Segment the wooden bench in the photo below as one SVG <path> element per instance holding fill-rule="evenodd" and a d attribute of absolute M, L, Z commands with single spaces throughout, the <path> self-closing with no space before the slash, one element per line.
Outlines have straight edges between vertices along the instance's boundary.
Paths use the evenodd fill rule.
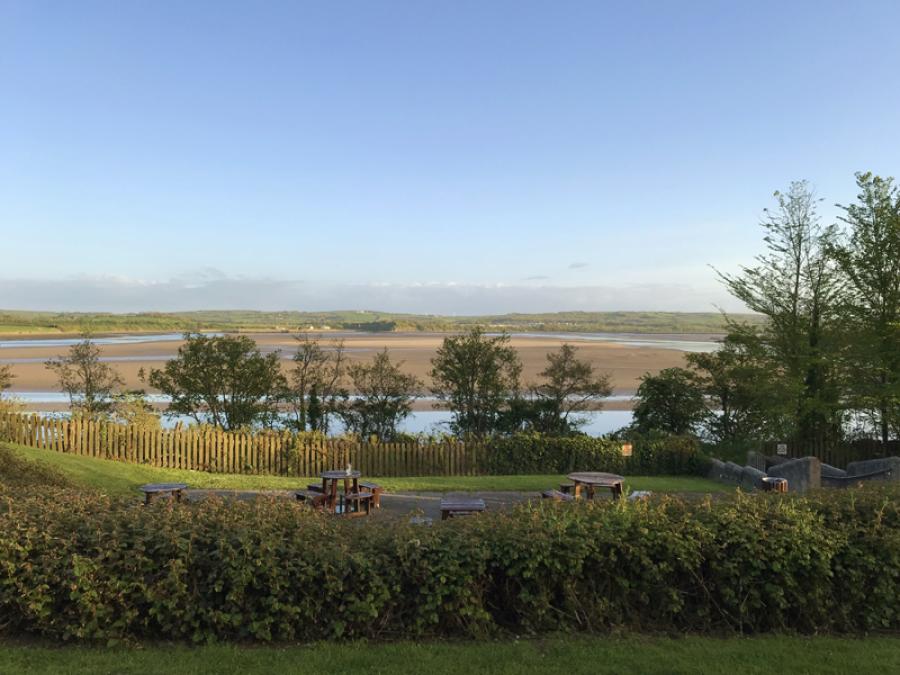
<path fill-rule="evenodd" d="M 570 501 L 574 501 L 574 496 L 558 490 L 551 489 L 546 491 L 542 492 L 542 499 L 546 499 L 559 502 Z"/>
<path fill-rule="evenodd" d="M 327 500 L 327 496 L 320 491 L 307 490 L 299 490 L 294 493 L 297 500 L 316 509 L 321 509 L 325 507 Z"/>
<path fill-rule="evenodd" d="M 567 495 L 572 495 L 575 491 L 575 483 L 561 483 L 559 491 Z"/>
<path fill-rule="evenodd" d="M 461 498 L 454 497 L 450 498 L 442 498 L 441 503 L 441 519 L 446 520 L 453 517 L 473 515 L 485 511 L 486 507 L 484 500 L 479 498 L 474 499 L 470 498 Z"/>
<path fill-rule="evenodd" d="M 373 497 L 373 507 L 379 510 L 381 505 L 380 502 L 381 496 L 384 492 L 384 488 L 377 484 L 369 482 L 360 482 L 359 486 L 372 493 Z"/>
<path fill-rule="evenodd" d="M 319 484 L 308 484 L 307 487 L 307 491 L 310 491 L 319 493 L 323 493 L 323 488 L 321 483 L 317 483 Z"/>
<path fill-rule="evenodd" d="M 178 483 L 162 483 L 158 484 L 148 484 L 142 485 L 139 489 L 145 494 L 145 505 L 149 504 L 153 501 L 159 499 L 172 499 L 177 502 L 181 501 L 185 489 L 187 489 L 187 485 Z"/>
<path fill-rule="evenodd" d="M 365 516 L 370 514 L 374 499 L 374 495 L 370 492 L 359 492 L 355 493 L 343 493 L 339 494 L 339 510 L 340 514 L 346 517 L 350 517 Z"/>

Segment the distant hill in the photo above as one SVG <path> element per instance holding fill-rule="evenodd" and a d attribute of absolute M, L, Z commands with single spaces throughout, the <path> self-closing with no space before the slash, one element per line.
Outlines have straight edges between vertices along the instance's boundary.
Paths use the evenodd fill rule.
<path fill-rule="evenodd" d="M 261 331 L 294 332 L 302 330 L 353 330 L 377 332 L 392 331 L 415 331 L 430 332 L 453 331 L 479 325 L 491 330 L 515 332 L 623 332 L 646 333 L 722 333 L 726 323 L 722 315 L 714 313 L 644 312 L 571 312 L 474 316 L 450 316 L 403 314 L 372 311 L 285 312 L 262 312 L 241 310 L 119 314 L 109 313 L 64 313 L 0 310 L 0 334 L 73 333 L 88 331 L 95 333 L 127 332 L 222 331 Z M 762 322 L 762 316 L 750 314 L 734 314 L 729 318 L 757 324 Z"/>

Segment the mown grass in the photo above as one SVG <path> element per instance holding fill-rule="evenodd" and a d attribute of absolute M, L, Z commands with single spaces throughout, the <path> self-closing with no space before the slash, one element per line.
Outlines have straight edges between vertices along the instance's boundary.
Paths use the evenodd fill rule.
<path fill-rule="evenodd" d="M 236 646 L 107 648 L 37 646 L 33 644 L 0 643 L 0 673 L 114 673 L 118 674 L 191 673 L 345 673 L 349 672 L 405 674 L 422 673 L 495 673 L 499 674 L 542 673 L 702 673 L 727 675 L 765 673 L 896 673 L 900 668 L 900 637 L 859 638 L 795 637 L 727 638 L 686 637 L 679 639 L 630 636 L 622 638 L 562 638 L 534 641 L 458 643 L 324 644 L 305 646 L 249 648 Z"/>
<path fill-rule="evenodd" d="M 174 482 L 185 483 L 194 488 L 255 490 L 260 489 L 296 489 L 310 482 L 317 482 L 318 478 L 223 474 L 173 469 L 166 469 L 102 459 L 77 456 L 16 445 L 6 445 L 21 457 L 52 466 L 79 484 L 99 489 L 114 495 L 136 494 L 137 487 L 145 483 Z M 566 477 L 559 475 L 526 475 L 522 476 L 469 476 L 378 478 L 388 492 L 505 491 L 531 492 L 558 486 Z M 731 491 L 730 487 L 698 477 L 662 476 L 629 477 L 626 482 L 627 489 L 674 493 L 678 492 L 709 493 Z"/>

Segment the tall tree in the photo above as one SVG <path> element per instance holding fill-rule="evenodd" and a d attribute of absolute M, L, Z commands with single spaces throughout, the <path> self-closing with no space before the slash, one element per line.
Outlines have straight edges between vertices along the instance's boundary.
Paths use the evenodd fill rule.
<path fill-rule="evenodd" d="M 404 373 L 401 367 L 404 362 L 392 363 L 386 348 L 377 354 L 371 363 L 352 363 L 349 368 L 349 375 L 353 385 L 354 396 L 347 399 L 340 413 L 347 430 L 363 437 L 374 435 L 383 440 L 390 440 L 396 436 L 398 426 L 411 412 L 413 403 L 422 384 L 414 375 Z"/>
<path fill-rule="evenodd" d="M 517 352 L 509 344 L 508 334 L 493 337 L 485 335 L 482 329 L 476 327 L 464 334 L 446 337 L 431 362 L 432 393 L 441 401 L 448 403 L 453 415 L 451 427 L 456 434 L 482 437 L 497 430 L 502 410 L 518 391 L 521 365 Z"/>
<path fill-rule="evenodd" d="M 856 203 L 840 207 L 845 214 L 840 219 L 849 226 L 849 233 L 832 247 L 832 254 L 848 281 L 845 305 L 852 320 L 853 339 L 848 342 L 852 376 L 848 382 L 856 407 L 871 411 L 883 443 L 887 443 L 900 420 L 900 192 L 891 178 L 881 178 L 870 173 L 857 173 L 856 179 L 859 190 Z"/>
<path fill-rule="evenodd" d="M 164 368 L 150 370 L 149 384 L 172 398 L 166 414 L 170 416 L 188 415 L 200 423 L 207 422 L 227 430 L 273 423 L 277 413 L 278 400 L 283 394 L 286 383 L 280 370 L 278 352 L 262 355 L 253 339 L 246 336 L 208 336 L 200 334 L 186 334 L 175 358 L 167 362 Z"/>
<path fill-rule="evenodd" d="M 751 310 L 763 314 L 768 319 L 763 335 L 774 361 L 782 366 L 787 385 L 794 390 L 795 438 L 801 442 L 813 442 L 838 438 L 841 433 L 841 409 L 836 369 L 838 348 L 835 336 L 837 298 L 841 289 L 840 276 L 828 252 L 836 236 L 834 226 L 822 226 L 817 211 L 818 200 L 805 182 L 794 182 L 786 193 L 775 192 L 776 208 L 767 212 L 762 224 L 765 234 L 766 252 L 757 257 L 757 266 L 742 269 L 738 275 L 719 274 L 728 290 Z"/>
<path fill-rule="evenodd" d="M 306 334 L 294 337 L 298 343 L 297 350 L 293 358 L 293 366 L 289 372 L 290 386 L 287 392 L 287 398 L 293 410 L 293 426 L 300 431 L 315 431 L 328 432 L 330 416 L 337 412 L 343 392 L 341 385 L 346 373 L 345 353 L 343 340 L 333 342 L 329 347 L 323 347 L 317 339 L 312 339 Z"/>
<path fill-rule="evenodd" d="M 84 334 L 81 341 L 72 345 L 65 356 L 45 361 L 45 367 L 56 374 L 61 389 L 68 395 L 72 411 L 88 417 L 96 417 L 108 414 L 114 407 L 113 394 L 115 389 L 123 384 L 122 378 L 114 368 L 101 360 L 101 350 L 92 340 L 90 335 Z"/>
<path fill-rule="evenodd" d="M 543 409 L 548 412 L 556 432 L 565 432 L 578 427 L 583 421 L 571 415 L 586 410 L 590 405 L 599 406 L 601 399 L 611 395 L 612 389 L 609 374 L 597 373 L 592 363 L 588 360 L 577 359 L 577 348 L 569 344 L 563 344 L 558 351 L 547 354 L 548 366 L 539 374 L 546 380 L 534 388 L 536 396 L 543 404 Z"/>
<path fill-rule="evenodd" d="M 643 433 L 657 431 L 679 435 L 696 433 L 705 416 L 706 407 L 701 383 L 693 372 L 683 368 L 673 367 L 664 369 L 654 376 L 648 373 L 643 376 L 636 393 L 637 401 L 633 409 L 634 428 Z"/>
<path fill-rule="evenodd" d="M 788 421 L 792 412 L 789 391 L 785 390 L 783 378 L 778 375 L 777 365 L 773 363 L 755 327 L 732 324 L 719 350 L 709 352 L 690 353 L 686 357 L 687 363 L 693 370 L 706 400 L 707 411 L 702 424 L 705 436 L 717 442 L 735 442 L 768 438 L 781 438 L 791 427 Z"/>

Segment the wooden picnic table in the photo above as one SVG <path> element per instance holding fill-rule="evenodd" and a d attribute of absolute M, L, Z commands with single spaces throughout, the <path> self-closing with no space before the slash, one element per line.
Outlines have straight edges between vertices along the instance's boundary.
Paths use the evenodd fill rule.
<path fill-rule="evenodd" d="M 337 512 L 340 500 L 338 490 L 339 483 L 343 480 L 343 495 L 359 494 L 359 480 L 361 473 L 355 470 L 348 472 L 345 470 L 329 470 L 321 473 L 322 483 L 322 490 L 327 499 L 326 504 L 326 508 L 333 513 Z"/>
<path fill-rule="evenodd" d="M 605 488 L 610 490 L 614 499 L 619 499 L 623 493 L 623 489 L 624 477 L 615 474 L 600 472 L 576 472 L 566 475 L 575 485 L 574 493 L 576 498 L 580 497 L 582 488 L 586 489 L 586 495 L 588 499 L 594 499 L 596 488 Z"/>
<path fill-rule="evenodd" d="M 158 484 L 147 484 L 143 485 L 139 488 L 145 495 L 145 504 L 148 504 L 155 499 L 161 497 L 171 497 L 180 502 L 184 491 L 188 485 L 179 483 L 160 483 Z"/>

